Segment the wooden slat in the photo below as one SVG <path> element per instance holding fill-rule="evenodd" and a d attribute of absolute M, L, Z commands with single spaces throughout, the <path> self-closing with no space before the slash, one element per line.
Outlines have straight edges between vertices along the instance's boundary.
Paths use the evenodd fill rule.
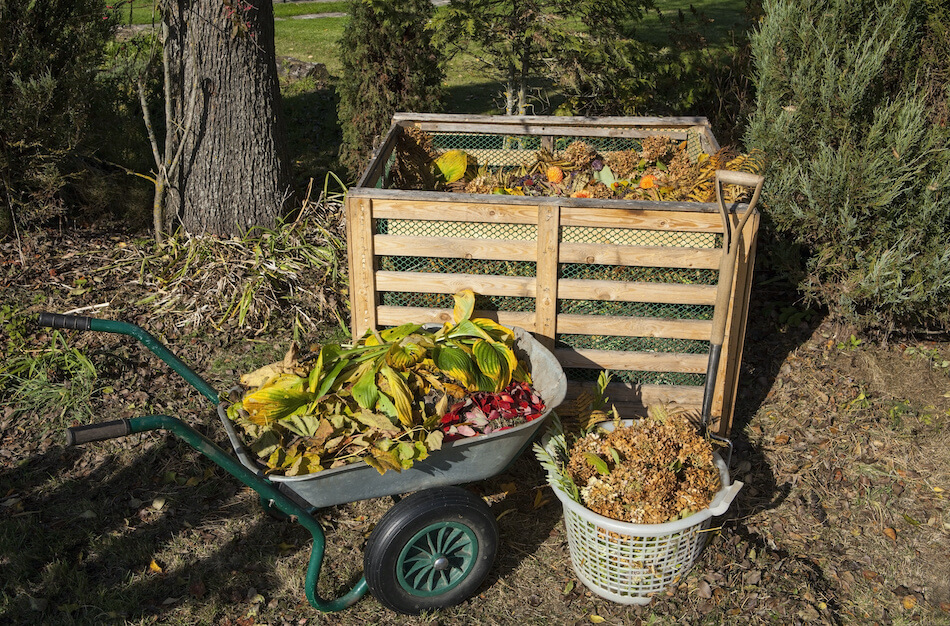
<path fill-rule="evenodd" d="M 397 113 L 393 118 L 393 122 L 406 126 L 413 126 L 429 132 L 480 133 L 530 135 L 599 136 L 608 137 L 639 137 L 660 134 L 685 137 L 687 130 L 700 133 L 709 128 L 708 119 L 701 117 L 587 117 L 505 116 L 494 116 L 489 119 L 479 116 L 405 113 Z"/>
<path fill-rule="evenodd" d="M 395 235 L 377 235 L 374 236 L 375 254 L 382 256 L 423 256 L 427 257 L 517 261 L 528 261 L 532 262 L 536 260 L 536 249 L 531 242 L 522 241 L 468 238 L 422 237 Z"/>
<path fill-rule="evenodd" d="M 373 206 L 373 217 L 378 218 L 477 222 L 500 223 L 537 224 L 537 204 L 529 205 L 501 205 L 458 202 L 431 202 L 423 200 L 376 200 Z"/>
<path fill-rule="evenodd" d="M 713 419 L 711 423 L 718 423 L 718 433 L 723 436 L 728 436 L 731 429 L 737 393 L 740 366 L 744 346 L 757 239 L 760 216 L 756 214 L 751 216 L 740 234 L 736 273 L 727 322 L 726 333 L 713 402 Z"/>
<path fill-rule="evenodd" d="M 395 148 L 396 141 L 401 130 L 394 120 L 385 138 L 383 143 L 373 155 L 370 164 L 358 181 L 356 187 L 375 187 L 376 183 L 383 175 L 387 161 Z"/>
<path fill-rule="evenodd" d="M 557 329 L 559 334 L 571 334 L 670 338 L 677 339 L 710 340 L 712 323 L 708 320 L 690 320 L 587 315 L 559 314 L 557 320 Z"/>
<path fill-rule="evenodd" d="M 709 285 L 682 285 L 676 284 L 598 280 L 562 279 L 559 283 L 559 297 L 565 299 L 682 304 L 690 304 L 711 305 L 715 304 L 716 287 Z"/>
<path fill-rule="evenodd" d="M 548 349 L 553 349 L 556 335 L 558 288 L 558 260 L 560 208 L 555 205 L 544 205 L 539 208 L 538 216 L 537 267 L 536 271 L 537 289 L 536 311 L 537 315 L 536 330 L 540 342 Z"/>
<path fill-rule="evenodd" d="M 694 212 L 674 212 L 659 210 L 621 208 L 567 207 L 562 208 L 562 226 L 572 226 L 639 229 L 673 231 L 722 233 L 721 217 L 717 213 Z"/>
<path fill-rule="evenodd" d="M 610 382 L 606 389 L 606 395 L 611 403 L 616 405 L 622 417 L 627 417 L 630 411 L 624 409 L 631 409 L 639 414 L 645 412 L 646 407 L 656 404 L 665 404 L 672 403 L 688 408 L 694 408 L 698 411 L 701 407 L 702 402 L 703 388 L 699 386 L 667 385 L 632 385 L 625 383 Z M 595 385 L 591 382 L 569 381 L 566 399 L 558 413 L 570 414 L 571 409 L 570 404 L 582 391 L 593 391 Z"/>
<path fill-rule="evenodd" d="M 657 246 L 606 245 L 597 243 L 561 243 L 560 248 L 560 263 L 602 264 L 632 266 L 701 269 L 718 269 L 721 254 L 721 249 L 684 248 Z"/>
<path fill-rule="evenodd" d="M 618 370 L 670 372 L 685 373 L 705 373 L 708 359 L 705 354 L 660 353 L 582 349 L 567 349 L 561 348 L 553 352 L 563 367 L 590 369 L 600 368 Z"/>
<path fill-rule="evenodd" d="M 376 283 L 378 291 L 386 291 L 453 294 L 464 289 L 472 289 L 475 293 L 488 296 L 536 297 L 536 284 L 534 278 L 513 277 L 488 275 L 449 274 L 412 272 L 380 271 L 376 274 Z"/>
<path fill-rule="evenodd" d="M 453 309 L 447 309 L 412 307 L 380 306 L 376 309 L 379 326 L 396 326 L 406 323 L 438 323 L 442 324 L 453 321 Z M 520 327 L 534 333 L 535 317 L 535 312 L 512 312 L 475 310 L 472 317 L 491 319 L 507 327 Z"/>
<path fill-rule="evenodd" d="M 366 198 L 348 199 L 345 203 L 346 218 L 348 237 L 348 247 L 347 251 L 350 282 L 354 285 L 360 285 L 361 289 L 351 290 L 351 328 L 355 337 L 361 336 L 367 330 L 376 326 L 375 312 L 377 295 L 374 271 L 375 260 L 373 248 L 371 209 L 372 201 Z"/>

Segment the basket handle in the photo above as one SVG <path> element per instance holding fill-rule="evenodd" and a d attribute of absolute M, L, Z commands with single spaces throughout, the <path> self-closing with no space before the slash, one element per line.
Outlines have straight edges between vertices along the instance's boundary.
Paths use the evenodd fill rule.
<path fill-rule="evenodd" d="M 722 515 L 726 512 L 738 493 L 745 484 L 740 481 L 735 481 L 719 493 L 714 501 L 710 504 L 709 509 L 713 516 L 717 516 Z"/>

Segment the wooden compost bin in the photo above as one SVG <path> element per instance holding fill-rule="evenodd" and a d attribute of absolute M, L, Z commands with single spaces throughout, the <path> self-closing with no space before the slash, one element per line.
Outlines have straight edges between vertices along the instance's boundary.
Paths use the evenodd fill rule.
<path fill-rule="evenodd" d="M 410 126 L 428 132 L 437 150 L 464 149 L 488 167 L 528 162 L 541 146 L 554 153 L 578 138 L 602 150 L 635 148 L 643 137 L 663 134 L 710 154 L 720 149 L 705 118 L 640 118 L 514 117 L 399 114 L 357 185 L 348 189 L 346 207 L 352 331 L 355 338 L 369 330 L 413 322 L 451 322 L 454 293 L 468 287 L 477 294 L 476 314 L 509 326 L 523 326 L 553 351 L 568 375 L 570 395 L 560 411 L 569 412 L 570 401 L 604 369 L 614 376 L 607 395 L 620 410 L 642 414 L 647 404 L 673 403 L 697 410 L 701 408 L 722 240 L 721 218 L 716 204 L 452 193 L 389 188 L 398 136 Z M 737 266 L 712 410 L 712 429 L 725 437 L 730 432 L 744 338 L 759 216 L 753 215 L 741 233 Z M 736 204 L 731 215 L 744 212 L 748 205 Z"/>

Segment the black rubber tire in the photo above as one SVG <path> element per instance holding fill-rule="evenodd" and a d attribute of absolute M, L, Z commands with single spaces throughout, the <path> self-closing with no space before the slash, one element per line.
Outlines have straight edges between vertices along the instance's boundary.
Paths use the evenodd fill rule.
<path fill-rule="evenodd" d="M 364 553 L 364 572 L 370 592 L 384 606 L 399 613 L 412 614 L 459 604 L 473 595 L 488 575 L 498 549 L 498 527 L 490 508 L 482 499 L 459 487 L 444 487 L 417 492 L 401 500 L 384 515 L 371 534 Z M 420 550 L 419 545 L 431 546 L 434 542 L 447 548 L 447 555 Z M 415 571 L 407 573 L 407 566 Z"/>

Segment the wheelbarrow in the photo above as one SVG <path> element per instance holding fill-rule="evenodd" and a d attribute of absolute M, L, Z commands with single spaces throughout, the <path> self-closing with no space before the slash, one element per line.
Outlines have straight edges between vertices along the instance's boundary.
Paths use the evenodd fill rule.
<path fill-rule="evenodd" d="M 252 458 L 226 414 L 227 402 L 199 375 L 144 329 L 131 323 L 42 312 L 37 319 L 41 326 L 122 334 L 136 338 L 215 406 L 233 449 L 233 455 L 179 419 L 168 415 L 151 415 L 67 428 L 67 445 L 75 445 L 161 429 L 169 431 L 256 492 L 267 512 L 301 524 L 312 534 L 313 542 L 305 583 L 305 595 L 312 606 L 323 612 L 339 611 L 352 605 L 369 591 L 383 605 L 399 613 L 414 614 L 461 603 L 475 593 L 490 571 L 499 544 L 496 520 L 484 500 L 458 486 L 502 473 L 530 444 L 552 410 L 564 400 L 567 379 L 555 357 L 523 329 L 515 328 L 516 350 L 530 365 L 533 385 L 547 407 L 541 417 L 515 427 L 485 435 L 447 442 L 429 457 L 400 472 L 388 471 L 382 475 L 368 465 L 359 463 L 297 477 L 265 476 L 262 466 Z M 391 495 L 397 502 L 384 514 L 371 533 L 364 552 L 364 576 L 343 596 L 329 600 L 319 597 L 317 587 L 326 543 L 324 531 L 313 513 L 322 507 Z"/>

